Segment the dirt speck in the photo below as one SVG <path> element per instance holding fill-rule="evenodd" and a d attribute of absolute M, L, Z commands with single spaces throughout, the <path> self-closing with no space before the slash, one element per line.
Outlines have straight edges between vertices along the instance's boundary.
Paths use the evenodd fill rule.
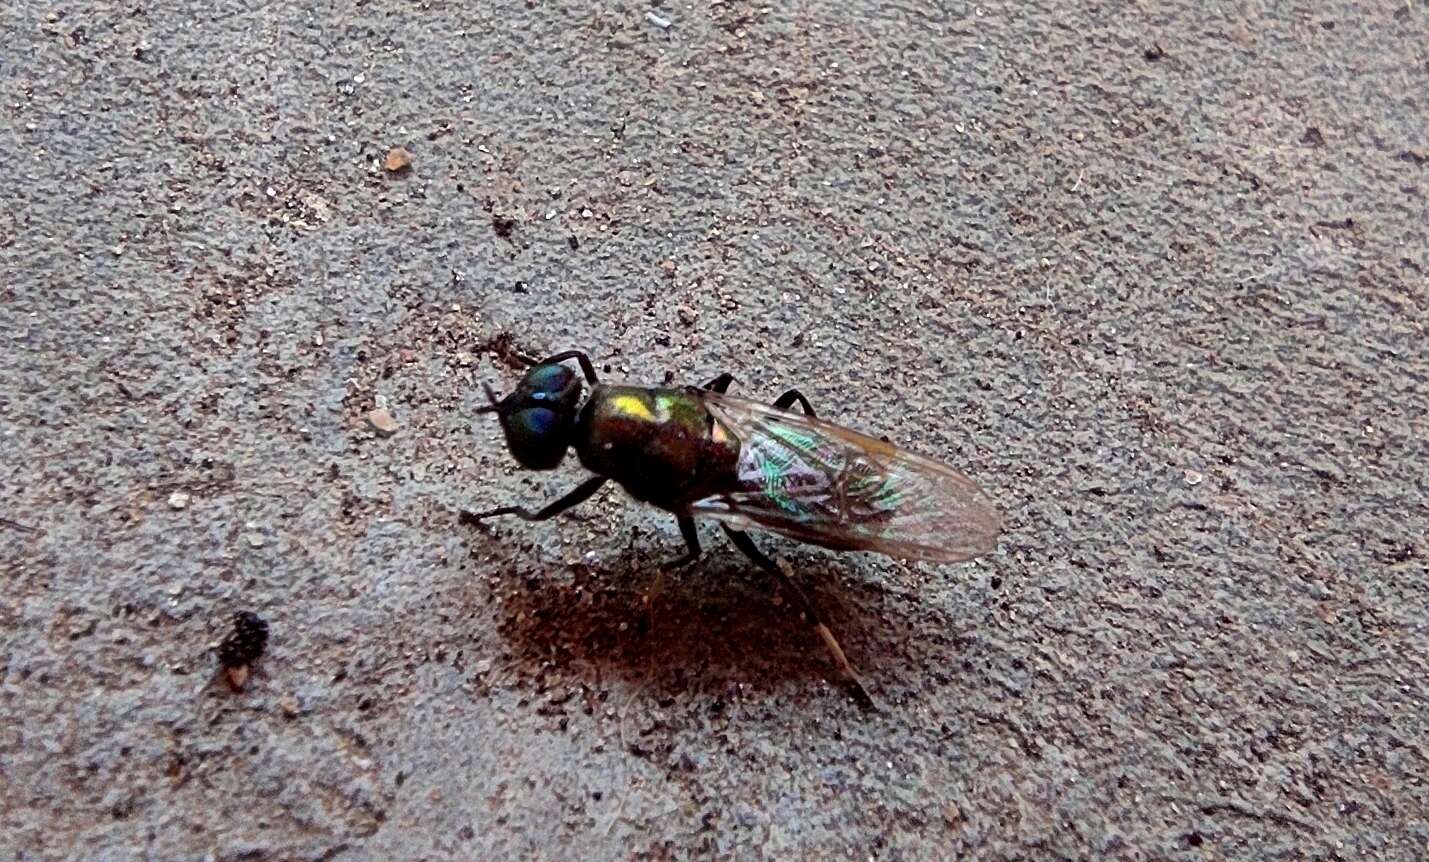
<path fill-rule="evenodd" d="M 251 611 L 243 611 L 234 615 L 230 630 L 218 646 L 218 659 L 230 685 L 236 691 L 243 690 L 249 677 L 249 667 L 262 656 L 266 648 L 269 635 L 269 625 L 259 615 Z"/>
<path fill-rule="evenodd" d="M 389 173 L 395 174 L 407 171 L 411 168 L 413 161 L 412 156 L 409 151 L 401 146 L 390 148 L 383 161 L 383 169 Z"/>
<path fill-rule="evenodd" d="M 366 418 L 370 427 L 383 437 L 391 436 L 399 430 L 399 424 L 389 411 L 384 408 L 375 408 L 368 412 Z"/>

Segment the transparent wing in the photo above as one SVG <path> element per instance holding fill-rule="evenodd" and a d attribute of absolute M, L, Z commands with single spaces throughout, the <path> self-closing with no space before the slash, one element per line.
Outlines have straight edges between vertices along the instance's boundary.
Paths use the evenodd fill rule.
<path fill-rule="evenodd" d="M 962 561 L 993 551 L 1001 529 L 999 513 L 973 480 L 938 462 L 897 448 L 890 443 L 814 418 L 727 395 L 702 393 L 711 415 L 741 444 L 735 489 L 698 500 L 691 507 L 692 515 L 720 520 L 737 529 L 761 528 L 835 550 L 870 550 L 901 558 L 948 562 Z"/>

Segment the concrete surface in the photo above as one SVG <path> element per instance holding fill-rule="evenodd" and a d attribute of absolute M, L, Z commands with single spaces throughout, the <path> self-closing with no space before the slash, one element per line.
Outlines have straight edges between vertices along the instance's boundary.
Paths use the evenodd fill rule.
<path fill-rule="evenodd" d="M 0 143 L 8 167 L 0 213 L 0 560 L 0 857 L 23 859 L 868 858 L 1417 859 L 1429 852 L 1429 596 L 1426 494 L 1429 34 L 1423 3 L 1007 4 L 563 2 L 19 3 L 0 11 Z M 713 530 L 708 558 L 643 607 L 655 564 L 680 550 L 673 523 L 609 493 L 560 523 L 459 528 L 456 509 L 554 497 L 579 476 L 515 473 L 492 422 L 471 418 L 483 380 L 512 385 L 511 351 L 591 350 L 613 379 L 698 381 L 731 369 L 741 391 L 768 397 L 795 383 L 829 416 L 965 466 L 1004 507 L 1010 527 L 996 556 L 963 567 L 928 567 L 760 540 L 795 565 L 884 709 L 866 717 L 835 684 L 820 646 Z M 269 648 L 242 695 L 217 682 L 213 646 L 236 609 L 257 610 L 273 627 Z M 413 154 L 404 175 L 378 167 L 398 144 Z M 400 425 L 384 438 L 364 418 L 378 406 Z"/>

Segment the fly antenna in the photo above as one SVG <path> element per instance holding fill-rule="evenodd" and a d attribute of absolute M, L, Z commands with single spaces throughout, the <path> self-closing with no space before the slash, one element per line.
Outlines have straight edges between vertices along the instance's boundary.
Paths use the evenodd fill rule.
<path fill-rule="evenodd" d="M 501 403 L 489 383 L 483 382 L 482 385 L 489 402 L 488 406 L 478 408 L 473 412 L 481 414 L 499 411 Z"/>

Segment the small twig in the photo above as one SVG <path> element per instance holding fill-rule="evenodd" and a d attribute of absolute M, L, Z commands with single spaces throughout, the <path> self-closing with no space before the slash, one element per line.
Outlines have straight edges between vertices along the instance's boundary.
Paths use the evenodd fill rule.
<path fill-rule="evenodd" d="M 1304 819 L 1291 814 L 1271 809 L 1259 810 L 1244 802 L 1233 799 L 1224 799 L 1200 804 L 1198 809 L 1203 813 L 1209 815 L 1224 813 L 1255 820 L 1269 820 L 1283 825 L 1296 826 L 1312 832 L 1315 828 L 1314 824 Z"/>
<path fill-rule="evenodd" d="M 814 617 L 810 621 L 826 646 L 841 674 L 849 685 L 856 700 L 864 709 L 876 709 L 876 704 L 865 689 L 833 634 L 823 622 Z M 783 558 L 778 558 L 775 562 L 783 574 L 787 584 L 796 589 L 791 566 Z M 812 616 L 814 612 L 807 599 L 799 596 L 802 604 L 809 608 L 808 614 Z"/>
<path fill-rule="evenodd" d="M 834 636 L 825 624 L 821 622 L 815 627 L 817 631 L 832 655 L 840 671 L 852 688 L 856 699 L 866 708 L 874 708 L 874 703 L 859 679 Z"/>
<path fill-rule="evenodd" d="M 4 517 L 0 517 L 0 524 L 4 525 L 23 532 L 32 533 L 37 533 L 41 532 L 39 528 L 29 526 Z"/>

